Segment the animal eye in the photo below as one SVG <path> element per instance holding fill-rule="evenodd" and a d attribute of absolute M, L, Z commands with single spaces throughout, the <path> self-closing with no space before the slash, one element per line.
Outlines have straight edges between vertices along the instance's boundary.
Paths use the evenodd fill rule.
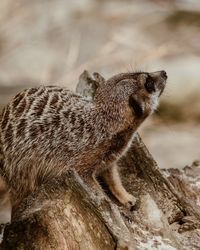
<path fill-rule="evenodd" d="M 150 93 L 155 92 L 155 86 L 154 82 L 152 78 L 148 76 L 145 83 L 145 87 L 148 93 Z"/>

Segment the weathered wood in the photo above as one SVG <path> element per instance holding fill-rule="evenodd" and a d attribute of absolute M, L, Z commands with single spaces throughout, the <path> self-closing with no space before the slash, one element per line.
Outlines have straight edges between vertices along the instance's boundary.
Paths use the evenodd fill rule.
<path fill-rule="evenodd" d="M 120 162 L 120 169 L 124 186 L 139 199 L 133 211 L 129 211 L 116 202 L 105 186 L 106 195 L 103 191 L 98 194 L 94 194 L 74 171 L 70 171 L 61 179 L 53 181 L 45 185 L 34 194 L 26 199 L 18 210 L 13 212 L 13 223 L 5 229 L 4 240 L 0 249 L 79 249 L 83 250 L 110 249 L 154 249 L 161 247 L 160 249 L 200 249 L 200 209 L 197 197 L 193 202 L 188 200 L 190 194 L 179 187 L 184 185 L 184 181 L 180 177 L 176 177 L 170 172 L 159 170 L 157 165 L 145 146 L 138 134 L 137 134 L 131 148 L 127 154 Z M 94 79 L 86 72 L 81 76 L 85 78 L 77 88 L 80 93 L 89 93 L 90 97 L 94 96 L 95 92 L 90 90 L 91 86 L 97 87 L 104 80 L 99 75 Z M 88 90 L 84 92 L 84 88 Z"/>

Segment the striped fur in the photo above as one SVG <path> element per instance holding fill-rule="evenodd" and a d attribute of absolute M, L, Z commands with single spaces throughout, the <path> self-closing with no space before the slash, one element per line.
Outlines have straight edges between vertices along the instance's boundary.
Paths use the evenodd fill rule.
<path fill-rule="evenodd" d="M 109 183 L 109 178 L 113 178 L 110 182 L 110 189 L 119 201 L 124 204 L 130 202 L 134 203 L 134 197 L 127 193 L 122 185 L 117 171 L 116 164 L 118 160 L 126 150 L 131 141 L 136 130 L 146 117 L 156 108 L 159 94 L 164 88 L 166 79 L 160 71 L 155 73 L 129 73 L 116 75 L 100 85 L 93 101 L 88 100 L 81 96 L 69 91 L 64 88 L 53 86 L 33 88 L 25 90 L 15 96 L 13 100 L 4 108 L 0 124 L 1 148 L 2 161 L 0 160 L 2 176 L 6 181 L 9 188 L 12 206 L 17 207 L 21 200 L 29 194 L 39 188 L 41 184 L 59 176 L 70 168 L 74 168 L 86 181 L 96 174 L 104 171 L 105 180 Z M 154 79 L 156 91 L 155 93 L 148 93 L 144 85 L 145 81 L 149 75 Z"/>

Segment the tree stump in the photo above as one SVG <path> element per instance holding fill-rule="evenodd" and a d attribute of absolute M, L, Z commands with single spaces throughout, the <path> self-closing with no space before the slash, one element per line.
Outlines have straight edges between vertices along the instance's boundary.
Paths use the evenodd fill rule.
<path fill-rule="evenodd" d="M 102 196 L 98 196 L 92 192 L 74 171 L 67 172 L 66 175 L 42 186 L 41 189 L 25 199 L 18 210 L 13 212 L 12 224 L 6 227 L 3 240 L 0 249 L 29 249 L 46 250 L 50 249 L 69 250 L 95 250 L 128 249 L 132 250 L 139 249 L 181 249 L 200 249 L 200 210 L 198 194 L 200 193 L 199 189 L 192 189 L 192 186 L 187 185 L 187 178 L 183 179 L 183 172 L 179 172 L 176 175 L 173 170 L 166 170 L 160 171 L 156 163 L 137 133 L 128 154 L 120 160 L 120 171 L 125 188 L 138 199 L 133 211 L 129 211 L 120 205 L 109 192 L 103 182 L 102 185 L 106 193 L 102 192 Z M 96 73 L 93 79 L 86 70 L 81 76 L 77 89 L 82 94 L 89 93 L 88 98 L 92 98 L 98 85 L 105 80 L 100 75 Z M 194 195 L 190 198 L 191 193 Z"/>

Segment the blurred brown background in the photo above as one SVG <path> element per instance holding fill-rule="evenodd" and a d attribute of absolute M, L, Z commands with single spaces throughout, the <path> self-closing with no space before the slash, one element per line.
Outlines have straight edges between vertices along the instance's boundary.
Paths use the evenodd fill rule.
<path fill-rule="evenodd" d="M 67 86 L 71 89 L 75 88 L 79 76 L 85 68 L 91 72 L 98 71 L 107 78 L 116 73 L 135 70 L 155 71 L 163 69 L 167 71 L 169 77 L 167 89 L 164 94 L 160 108 L 157 113 L 143 125 L 140 131 L 145 142 L 161 167 L 182 167 L 200 158 L 200 0 L 148 0 L 82 0 L 78 1 L 70 0 L 36 0 L 32 1 L 22 0 L 0 0 L 0 107 L 6 104 L 12 96 L 22 89 L 31 86 L 43 84 L 57 84 Z"/>

